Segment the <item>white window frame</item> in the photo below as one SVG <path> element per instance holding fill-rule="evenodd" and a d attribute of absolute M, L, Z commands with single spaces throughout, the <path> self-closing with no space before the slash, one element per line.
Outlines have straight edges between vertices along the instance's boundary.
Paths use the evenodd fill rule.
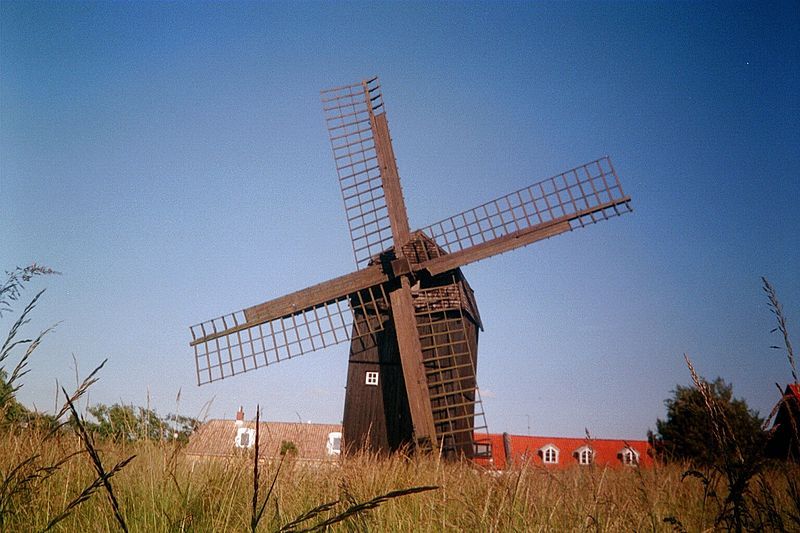
<path fill-rule="evenodd" d="M 253 447 L 255 443 L 255 430 L 251 428 L 241 427 L 237 428 L 237 432 L 234 443 L 235 447 L 239 448 L 248 449 Z M 248 434 L 248 442 L 246 446 L 241 444 L 241 439 L 244 434 Z"/>
<path fill-rule="evenodd" d="M 543 464 L 558 464 L 559 460 L 560 450 L 553 444 L 551 443 L 546 445 L 539 449 Z"/>
<path fill-rule="evenodd" d="M 587 445 L 583 445 L 574 452 L 577 460 L 580 465 L 585 466 L 591 465 L 594 461 L 595 457 L 595 452 L 592 448 Z"/>
<path fill-rule="evenodd" d="M 341 455 L 341 448 L 342 432 L 329 432 L 326 447 L 326 451 L 328 455 Z M 338 440 L 338 446 L 336 445 Z"/>
<path fill-rule="evenodd" d="M 627 466 L 638 466 L 640 456 L 639 452 L 629 446 L 622 449 L 618 454 L 621 462 Z"/>
<path fill-rule="evenodd" d="M 367 371 L 365 377 L 365 385 L 377 386 L 379 378 L 379 372 L 375 371 Z"/>

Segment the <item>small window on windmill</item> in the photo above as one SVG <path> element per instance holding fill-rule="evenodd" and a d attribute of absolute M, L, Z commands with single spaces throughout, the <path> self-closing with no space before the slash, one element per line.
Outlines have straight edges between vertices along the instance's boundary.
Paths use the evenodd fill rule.
<path fill-rule="evenodd" d="M 378 379 L 379 373 L 377 372 L 366 372 L 365 384 L 368 385 L 378 386 Z"/>
<path fill-rule="evenodd" d="M 255 430 L 250 428 L 245 428 L 241 427 L 237 429 L 235 441 L 235 446 L 238 448 L 249 448 L 253 447 L 255 440 Z"/>

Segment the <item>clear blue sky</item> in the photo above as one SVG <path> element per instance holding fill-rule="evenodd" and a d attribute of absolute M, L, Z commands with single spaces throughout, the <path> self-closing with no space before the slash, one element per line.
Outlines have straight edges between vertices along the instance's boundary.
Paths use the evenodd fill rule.
<path fill-rule="evenodd" d="M 212 397 L 211 417 L 231 417 L 241 403 L 250 416 L 259 402 L 270 420 L 339 422 L 343 405 L 347 346 L 341 346 L 198 389 L 187 326 L 353 270 L 347 227 L 319 101 L 318 90 L 380 75 L 412 227 L 420 227 L 601 155 L 611 155 L 636 212 L 464 268 L 477 295 L 486 327 L 480 341 L 479 376 L 490 430 L 580 437 L 585 427 L 598 437 L 642 438 L 664 412 L 663 401 L 675 386 L 690 381 L 681 354 L 689 353 L 701 374 L 733 382 L 735 392 L 765 415 L 778 397 L 774 384 L 791 379 L 785 356 L 767 347 L 777 342 L 758 276 L 765 275 L 777 286 L 798 346 L 800 339 L 800 243 L 797 204 L 800 199 L 800 10 L 797 3 L 620 3 L 124 3 L 2 2 L 0 17 L 0 267 L 7 269 L 37 261 L 64 273 L 31 284 L 48 289 L 28 332 L 63 321 L 36 353 L 20 399 L 43 410 L 53 409 L 55 382 L 74 384 L 73 353 L 83 375 L 108 356 L 101 380 L 90 392 L 90 402 L 146 404 L 148 396 L 160 413 L 175 411 L 177 390 L 182 390 L 180 412 L 196 416 Z"/>

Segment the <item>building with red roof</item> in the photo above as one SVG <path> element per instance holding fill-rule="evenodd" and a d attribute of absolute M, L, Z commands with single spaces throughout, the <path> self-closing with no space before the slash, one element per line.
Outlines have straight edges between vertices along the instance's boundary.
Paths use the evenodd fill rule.
<path fill-rule="evenodd" d="M 599 439 L 512 435 L 506 433 L 487 435 L 491 446 L 491 460 L 479 459 L 480 464 L 500 469 L 506 468 L 514 464 L 523 464 L 562 469 L 578 466 L 596 465 L 606 467 L 638 466 L 647 467 L 652 466 L 653 462 L 651 448 L 646 440 Z"/>

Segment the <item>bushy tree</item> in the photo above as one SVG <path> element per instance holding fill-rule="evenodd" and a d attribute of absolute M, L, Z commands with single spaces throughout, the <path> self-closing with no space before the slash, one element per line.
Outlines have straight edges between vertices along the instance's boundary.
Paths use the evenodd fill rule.
<path fill-rule="evenodd" d="M 30 414 L 27 408 L 16 400 L 14 387 L 8 381 L 8 374 L 4 369 L 0 368 L 0 413 L 2 413 L 2 419 L 7 422 L 13 422 L 24 421 Z"/>
<path fill-rule="evenodd" d="M 657 434 L 649 433 L 649 438 L 658 456 L 665 460 L 687 460 L 704 465 L 718 464 L 721 454 L 730 454 L 734 450 L 720 449 L 720 440 L 714 437 L 714 427 L 705 398 L 696 387 L 678 385 L 673 392 L 673 396 L 665 401 L 667 412 L 666 420 L 658 419 L 656 423 Z M 762 449 L 765 443 L 766 435 L 762 428 L 763 421 L 756 412 L 751 410 L 743 399 L 733 398 L 732 385 L 726 384 L 721 377 L 712 382 L 705 381 L 712 399 L 717 404 L 723 416 L 717 422 L 730 428 L 732 439 L 722 440 L 730 445 L 736 445 L 748 456 Z"/>
<path fill-rule="evenodd" d="M 172 414 L 162 418 L 155 411 L 131 405 L 114 404 L 110 406 L 103 404 L 98 404 L 87 408 L 89 412 L 95 420 L 86 425 L 100 437 L 123 441 L 148 440 L 174 440 L 185 441 L 192 432 L 198 427 L 199 423 L 196 419 Z"/>

